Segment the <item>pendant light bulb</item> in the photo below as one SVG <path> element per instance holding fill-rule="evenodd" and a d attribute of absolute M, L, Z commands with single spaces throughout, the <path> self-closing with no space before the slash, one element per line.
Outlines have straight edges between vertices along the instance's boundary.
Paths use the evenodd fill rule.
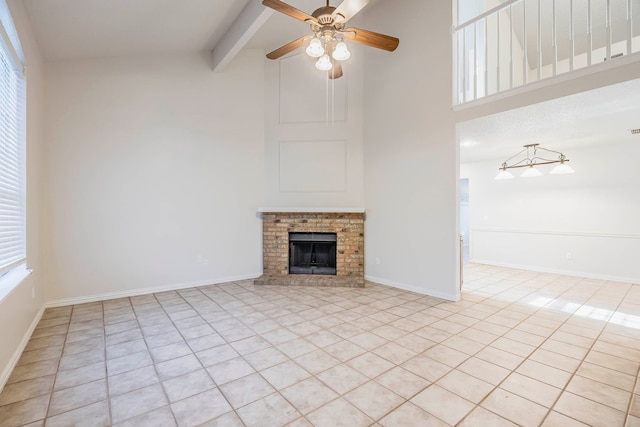
<path fill-rule="evenodd" d="M 333 58 L 337 60 L 342 61 L 346 60 L 350 58 L 351 54 L 347 47 L 346 43 L 342 42 L 338 42 L 332 54 Z"/>
<path fill-rule="evenodd" d="M 501 169 L 494 179 L 498 180 L 502 180 L 513 179 L 514 177 L 514 175 L 508 171 L 507 170 L 503 170 Z"/>
<path fill-rule="evenodd" d="M 538 177 L 543 175 L 538 169 L 532 166 L 530 166 L 519 176 L 524 177 Z"/>
<path fill-rule="evenodd" d="M 328 71 L 332 69 L 333 65 L 328 55 L 324 53 L 318 60 L 315 65 L 318 70 L 323 71 Z"/>
<path fill-rule="evenodd" d="M 309 56 L 316 58 L 321 57 L 325 52 L 324 48 L 323 48 L 321 40 L 317 38 L 313 38 L 310 42 L 309 46 L 307 47 L 306 52 Z"/>
<path fill-rule="evenodd" d="M 554 169 L 551 170 L 550 174 L 568 174 L 575 173 L 575 172 L 567 163 L 563 162 L 559 163 Z"/>

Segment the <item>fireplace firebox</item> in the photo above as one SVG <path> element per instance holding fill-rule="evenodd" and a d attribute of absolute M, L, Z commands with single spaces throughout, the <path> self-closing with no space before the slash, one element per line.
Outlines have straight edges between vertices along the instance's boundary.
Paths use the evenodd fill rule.
<path fill-rule="evenodd" d="M 307 233 L 289 232 L 289 274 L 335 275 L 337 271 L 336 264 L 337 233 Z"/>

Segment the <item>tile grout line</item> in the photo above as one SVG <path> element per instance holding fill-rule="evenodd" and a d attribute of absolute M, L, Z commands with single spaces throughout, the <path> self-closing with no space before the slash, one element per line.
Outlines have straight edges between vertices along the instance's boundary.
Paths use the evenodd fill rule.
<path fill-rule="evenodd" d="M 596 344 L 609 325 L 609 321 L 615 314 L 633 287 L 629 287 L 616 306 L 616 308 L 605 322 L 605 324 L 598 335 L 593 341 L 593 342 L 578 366 L 569 379 L 563 390 L 554 403 L 553 408 L 555 406 L 564 392 L 576 394 L 566 390 L 567 387 L 571 382 L 575 376 L 582 377 L 578 373 L 580 367 L 584 364 L 589 352 L 594 351 L 593 348 Z M 599 404 L 620 412 L 622 411 L 600 402 L 594 400 L 587 397 L 575 394 L 578 396 L 585 399 Z M 633 398 L 633 392 L 632 390 L 630 399 L 627 406 L 627 410 L 625 416 L 625 421 L 629 415 L 629 411 Z M 636 374 L 636 381 L 637 383 L 637 378 L 640 373 L 640 369 Z M 562 414 L 572 419 L 576 419 L 568 415 Z M 598 380 L 591 380 L 594 381 L 603 384 Z M 590 299 L 594 296 L 592 295 Z M 582 422 L 577 420 L 575 421 Z"/>
<path fill-rule="evenodd" d="M 302 368 L 314 378 L 326 387 L 338 393 L 336 397 L 326 402 L 318 408 L 314 408 L 313 410 L 309 412 L 309 414 L 318 410 L 340 399 L 345 399 L 350 405 L 351 403 L 343 396 L 346 394 L 370 382 L 374 382 L 378 384 L 375 380 L 374 378 L 370 378 L 366 375 L 364 376 L 368 379 L 365 383 L 358 386 L 344 394 L 340 394 L 338 391 L 333 389 L 327 384 L 319 378 L 317 376 L 323 372 L 325 372 L 334 368 L 328 368 L 315 374 L 310 374 L 306 369 Z M 358 356 L 354 356 L 354 357 L 343 361 L 339 359 L 338 359 L 340 363 L 339 364 L 334 366 L 347 365 L 348 367 L 347 362 L 356 358 L 360 356 L 359 355 Z M 356 407 L 357 410 L 369 418 L 373 419 L 374 424 L 378 421 L 388 414 L 384 414 L 383 416 L 376 420 L 366 414 Z M 275 391 L 294 408 L 296 407 L 286 398 L 287 397 L 282 396 L 280 389 Z M 349 323 L 349 324 L 353 321 L 358 320 L 362 318 L 368 316 L 364 315 L 366 316 L 361 316 L 360 318 L 352 320 L 351 322 L 347 321 L 343 321 L 343 322 L 333 327 Z M 291 362 L 299 366 L 294 359 L 285 354 L 285 355 L 289 360 Z M 350 342 L 348 338 L 344 338 L 340 336 L 341 340 L 342 341 L 337 341 L 339 342 L 343 341 Z M 287 330 L 291 330 L 288 327 L 281 324 L 279 324 L 281 328 L 283 328 Z M 302 339 L 306 341 L 309 341 L 304 338 L 304 336 L 300 337 L 296 338 L 295 338 L 291 340 L 290 341 L 297 339 Z M 306 420 L 307 415 L 300 413 L 302 418 Z M 392 367 L 377 376 L 379 376 L 386 372 L 387 372 L 394 368 Z M 333 313 L 333 314 L 349 310 L 343 308 L 343 310 Z M 276 344 L 270 343 L 273 347 L 277 348 Z M 400 367 L 400 365 L 396 365 L 395 363 L 391 362 L 394 366 L 399 367 Z M 318 347 L 318 349 L 324 352 L 323 348 Z M 361 350 L 364 350 L 366 354 L 367 352 L 371 352 L 372 350 L 368 351 L 364 349 Z M 393 411 L 396 408 L 392 408 L 389 412 Z M 405 399 L 405 403 L 409 401 L 408 399 Z M 244 324 L 250 328 L 252 326 Z M 384 388 L 387 388 L 382 385 L 380 385 Z M 278 366 L 279 364 L 277 364 L 273 366 Z M 331 302 L 327 302 L 327 303 L 332 304 Z M 275 319 L 274 322 L 278 323 Z M 300 323 L 304 323 L 304 321 L 302 322 L 298 322 Z M 286 341 L 282 343 L 285 343 L 289 341 L 287 341 Z M 375 348 L 379 348 L 381 346 L 379 346 Z M 292 384 L 291 386 L 295 385 L 296 384 Z M 326 300 L 321 299 L 321 300 L 326 301 Z M 397 306 L 401 305 L 403 304 L 399 304 Z M 281 364 L 287 362 L 282 362 Z M 242 322 L 242 320 L 238 319 L 239 320 Z M 385 340 L 387 339 L 383 337 L 382 336 Z M 241 355 L 243 358 L 244 359 L 243 355 Z M 323 315 L 327 315 L 326 313 Z M 325 330 L 329 330 L 327 329 L 325 328 Z M 304 354 L 308 354 L 310 353 L 306 353 Z M 360 372 L 358 371 L 356 370 L 356 372 Z M 269 381 L 265 379 L 267 382 Z M 299 355 L 302 356 L 304 355 Z"/>
<path fill-rule="evenodd" d="M 66 346 L 68 337 L 69 331 L 73 317 L 74 306 L 71 306 L 71 310 L 69 314 L 69 320 L 67 324 L 67 329 L 62 346 L 62 350 L 60 356 L 58 360 L 54 381 L 49 397 L 44 419 L 45 423 L 49 416 L 49 412 L 51 409 L 51 405 L 55 391 L 55 386 L 57 382 L 58 378 L 58 372 L 60 372 L 60 365 L 64 356 L 64 350 Z"/>
<path fill-rule="evenodd" d="M 539 350 L 546 341 L 549 340 L 552 334 L 544 339 L 540 344 L 536 346 L 536 350 L 533 351 L 518 364 L 515 368 L 511 369 L 509 374 L 493 388 L 491 392 L 489 393 L 479 402 L 476 405 L 459 423 L 463 422 L 476 408 L 480 407 L 493 413 L 498 416 L 505 418 L 500 415 L 488 409 L 481 406 L 484 401 L 496 390 L 514 373 L 516 373 L 517 369 L 524 364 L 535 351 Z M 536 314 L 543 311 L 545 306 L 539 307 L 533 312 L 528 316 L 521 321 L 515 326 L 510 329 L 510 331 L 515 329 L 518 325 L 519 326 Z M 546 413 L 541 422 L 542 425 L 553 409 L 555 403 L 546 409 Z M 573 374 L 562 389 L 556 400 L 560 397 L 565 390 L 567 386 L 570 382 Z M 555 328 L 555 332 L 556 331 L 569 320 L 572 316 L 567 317 L 560 325 Z M 530 402 L 544 407 L 544 406 L 530 400 L 530 399 L 520 396 L 516 394 L 518 396 Z M 556 297 L 558 298 L 570 291 L 569 289 L 567 289 Z M 511 302 L 508 307 L 512 305 L 519 300 Z M 526 296 L 531 295 L 533 291 L 526 295 Z M 536 334 L 532 334 L 532 335 L 540 336 Z M 529 376 L 525 375 L 526 377 L 530 378 Z M 586 353 L 583 358 L 586 357 Z M 500 310 L 501 312 L 504 308 Z"/>
<path fill-rule="evenodd" d="M 332 317 L 335 315 L 335 319 L 340 322 L 331 326 L 320 327 L 320 331 L 331 332 L 331 329 L 343 325 L 350 325 L 358 327 L 358 322 L 370 317 L 371 313 L 368 314 L 364 307 L 373 307 L 376 302 L 389 300 L 393 302 L 393 305 L 385 309 L 379 308 L 379 312 L 386 312 L 391 309 L 389 313 L 400 317 L 392 321 L 381 322 L 381 325 L 374 327 L 373 329 L 361 328 L 361 332 L 354 335 L 349 332 L 344 335 L 335 335 L 341 339 L 338 343 L 347 342 L 359 347 L 361 346 L 356 343 L 351 341 L 353 337 L 362 333 L 369 333 L 384 340 L 386 343 L 378 345 L 370 350 L 363 348 L 364 354 L 369 354 L 376 355 L 373 351 L 387 344 L 392 343 L 400 346 L 404 349 L 416 353 L 412 358 L 422 354 L 430 348 L 436 346 L 440 345 L 451 350 L 463 353 L 467 356 L 465 361 L 473 357 L 477 357 L 478 353 L 489 347 L 494 348 L 519 357 L 523 357 L 518 354 L 492 346 L 497 340 L 504 338 L 506 334 L 527 322 L 541 313 L 545 313 L 545 306 L 539 307 L 510 327 L 506 331 L 499 334 L 481 329 L 479 330 L 496 336 L 493 340 L 485 342 L 476 341 L 459 334 L 472 329 L 481 322 L 498 325 L 500 324 L 485 320 L 504 311 L 507 319 L 517 320 L 517 318 L 509 316 L 509 310 L 515 313 L 514 308 L 517 304 L 527 303 L 524 299 L 538 292 L 545 292 L 545 289 L 550 287 L 552 282 L 545 282 L 533 288 L 526 283 L 532 279 L 518 275 L 518 283 L 508 288 L 501 290 L 493 295 L 487 296 L 478 300 L 474 298 L 472 301 L 468 301 L 468 305 L 463 306 L 457 310 L 450 310 L 452 307 L 443 308 L 438 306 L 447 305 L 447 302 L 442 301 L 435 303 L 426 297 L 414 295 L 404 292 L 389 293 L 383 298 L 360 302 L 356 306 L 346 303 L 346 299 L 341 297 L 346 294 L 335 292 L 327 293 L 321 298 L 319 292 L 296 292 L 291 296 L 294 304 L 307 305 L 309 310 L 314 309 L 318 303 L 328 307 L 333 306 L 340 307 L 339 311 L 327 311 L 322 313 L 321 317 L 308 318 L 301 314 L 308 308 L 299 309 L 291 311 L 287 314 L 277 314 L 273 317 L 256 322 L 253 322 L 246 317 L 262 311 L 257 308 L 260 304 L 273 303 L 277 304 L 287 297 L 282 292 L 271 289 L 277 296 L 270 298 L 264 298 L 264 293 L 259 299 L 255 298 L 258 294 L 252 286 L 243 282 L 231 282 L 226 286 L 216 289 L 234 299 L 227 304 L 222 305 L 215 299 L 198 287 L 191 288 L 196 290 L 223 311 L 219 312 L 227 319 L 233 319 L 241 323 L 245 327 L 252 332 L 251 336 L 243 338 L 236 338 L 234 337 L 226 338 L 227 334 L 223 335 L 204 317 L 207 312 L 204 308 L 207 305 L 201 305 L 195 296 L 188 294 L 183 295 L 178 291 L 168 291 L 174 293 L 173 297 L 166 300 L 162 300 L 158 298 L 158 294 L 152 294 L 156 305 L 168 319 L 171 325 L 175 328 L 185 344 L 189 346 L 191 354 L 195 355 L 195 352 L 176 323 L 183 318 L 175 318 L 171 317 L 182 310 L 171 311 L 171 307 L 175 305 L 170 303 L 179 300 L 193 310 L 195 314 L 184 318 L 187 319 L 198 317 L 218 335 L 224 344 L 229 346 L 234 349 L 242 360 L 252 366 L 248 361 L 247 356 L 261 350 L 249 353 L 245 352 L 241 353 L 237 350 L 234 344 L 240 341 L 254 337 L 262 337 L 263 333 L 258 332 L 253 328 L 259 323 L 270 320 L 274 322 L 277 326 L 274 330 L 283 330 L 288 331 L 294 334 L 296 338 L 280 343 L 280 344 L 299 339 L 312 345 L 318 350 L 333 356 L 324 349 L 328 346 L 322 347 L 316 346 L 309 336 L 315 332 L 307 333 L 302 328 L 302 332 L 296 332 L 301 330 L 293 327 L 308 322 L 312 323 L 323 316 Z M 465 328 L 454 334 L 444 330 L 449 336 L 442 340 L 436 342 L 430 347 L 423 351 L 418 351 L 395 342 L 405 337 L 414 334 L 417 330 L 407 330 L 391 325 L 394 321 L 405 319 L 413 320 L 410 317 L 419 313 L 424 313 L 433 308 L 448 313 L 443 317 L 437 317 L 436 321 L 425 324 L 419 322 L 422 326 L 418 330 L 425 328 L 441 320 L 445 320 L 464 327 Z M 541 331 L 533 332 L 529 332 L 529 328 L 521 330 L 524 333 L 535 335 L 543 340 L 539 343 L 515 368 L 506 368 L 509 372 L 506 377 L 495 386 L 491 390 L 478 404 L 475 404 L 473 408 L 460 422 L 462 422 L 479 406 L 486 400 L 489 395 L 503 384 L 525 361 L 529 360 L 529 356 L 541 348 L 548 341 L 553 339 L 565 342 L 553 336 L 565 325 L 578 318 L 574 311 L 559 324 L 550 327 L 546 324 L 546 320 L 560 321 L 548 316 L 539 316 L 540 322 L 533 322 L 530 326 L 534 326 L 552 331 L 540 336 Z M 605 334 L 610 333 L 617 336 L 616 331 L 609 331 L 607 328 L 610 324 L 611 316 L 605 324 L 599 331 L 597 337 L 593 338 L 587 337 L 592 340 L 591 344 L 588 348 L 576 345 L 585 350 L 584 356 L 578 360 L 577 368 L 571 372 L 568 380 L 560 390 L 560 393 L 552 405 L 548 407 L 543 422 L 548 418 L 563 393 L 567 392 L 566 389 L 573 379 L 578 374 L 578 370 L 586 363 L 586 359 L 596 344 L 600 342 L 607 343 L 621 347 L 621 349 L 630 348 L 625 345 L 619 345 L 614 342 L 602 341 L 599 339 Z M 569 293 L 581 301 L 580 306 L 583 306 L 590 301 L 598 301 L 605 302 L 600 298 L 604 288 L 602 284 L 596 286 L 590 284 L 582 290 L 580 286 L 584 279 L 578 282 L 574 282 L 569 285 L 562 285 L 563 291 L 559 293 L 553 293 L 555 299 L 559 299 L 560 296 Z M 492 313 L 484 318 L 480 319 L 472 315 L 463 313 L 465 309 L 469 308 L 478 307 L 484 302 L 490 301 L 497 295 L 504 293 L 508 300 L 497 304 L 485 304 L 484 309 L 491 307 Z M 344 396 L 362 386 L 372 382 L 377 383 L 376 378 L 395 368 L 406 369 L 402 366 L 406 361 L 399 364 L 390 360 L 385 357 L 381 358 L 391 363 L 392 367 L 372 378 L 365 374 L 364 375 L 367 379 L 364 383 L 342 394 L 340 392 L 336 398 L 325 403 L 309 413 L 320 409 L 341 398 L 343 398 L 348 401 Z M 467 351 L 462 351 L 452 346 L 453 342 L 444 344 L 444 342 L 453 337 L 457 337 L 472 341 L 481 347 L 479 351 L 467 350 L 474 352 L 468 355 Z M 306 369 L 299 365 L 293 357 L 281 351 L 278 346 L 270 341 L 266 340 L 270 346 L 266 348 L 271 348 L 283 354 L 286 360 L 278 363 L 270 367 L 258 370 L 253 367 L 260 378 L 270 384 L 268 380 L 262 376 L 262 372 L 283 363 L 293 363 L 309 374 L 311 374 Z M 373 425 L 376 420 L 380 420 L 408 402 L 418 394 L 440 381 L 445 375 L 439 377 L 433 382 L 427 380 L 429 385 L 421 389 L 412 396 L 406 399 L 403 397 L 403 402 L 399 405 L 383 415 L 374 419 Z M 402 334 L 394 338 L 388 338 L 371 331 L 381 326 L 389 326 L 394 327 Z M 107 353 L 106 315 L 107 307 L 103 300 L 101 301 L 103 330 L 104 355 L 105 359 L 105 370 L 107 363 L 106 351 Z M 55 375 L 54 384 L 49 397 L 46 415 L 49 412 L 54 392 L 55 384 L 57 380 L 57 374 L 62 363 L 63 353 L 58 357 L 57 369 Z M 243 408 L 269 396 L 277 394 L 291 405 L 294 409 L 298 409 L 282 395 L 281 390 L 274 388 L 274 392 L 244 406 L 238 409 Z M 67 330 L 62 347 L 62 353 L 64 350 L 70 333 L 69 328 L 76 306 L 72 306 L 72 310 L 67 323 Z M 337 366 L 344 365 L 359 372 L 358 369 L 351 367 L 350 362 L 361 355 L 357 355 L 344 360 L 339 358 Z M 474 323 L 467 326 L 466 322 L 457 322 L 465 319 L 450 319 L 457 315 L 466 316 L 475 321 Z M 619 297 L 617 307 L 619 310 L 631 291 L 629 287 L 624 295 Z M 630 406 L 633 401 L 635 388 L 632 388 L 631 397 L 628 403 L 626 418 L 628 421 L 630 414 Z M 509 278 L 500 276 L 494 283 L 494 287 L 499 289 L 498 282 L 510 282 Z M 141 333 L 148 354 L 151 350 L 147 341 L 148 337 Z M 167 393 L 160 380 L 160 387 L 162 387 L 165 397 L 167 397 L 168 405 L 171 411 L 171 402 L 169 401 Z M 464 361 L 453 367 L 448 366 L 448 372 L 457 370 L 459 366 L 463 364 Z M 141 331 L 143 330 L 138 316 L 134 309 L 134 314 L 136 318 L 136 322 Z M 308 378 L 314 378 L 326 386 L 328 386 L 317 377 L 317 375 L 327 370 L 312 375 Z M 520 286 L 529 291 L 525 294 L 521 294 L 516 290 Z M 110 399 L 108 376 L 106 377 L 107 399 Z M 420 304 L 424 304 L 424 308 L 417 310 L 410 304 Z M 229 404 L 232 410 L 226 414 L 233 412 L 238 419 L 241 420 L 235 408 Z M 300 413 L 301 416 L 296 418 L 294 421 L 307 420 L 307 416 Z M 637 371 L 633 387 L 636 387 L 640 381 Z M 557 352 L 554 350 L 545 350 L 557 355 L 574 358 Z M 278 320 L 273 320 L 287 317 L 287 322 L 286 326 Z M 605 352 L 613 357 L 619 351 L 613 348 L 614 353 Z M 152 362 L 156 376 L 159 375 L 152 357 Z M 300 320 L 293 323 L 289 323 L 296 315 Z M 201 367 L 209 374 L 207 370 L 196 355 Z M 575 292 L 580 290 L 587 291 L 591 295 L 587 297 L 585 292 Z M 496 364 L 492 361 L 478 358 L 488 363 Z M 574 332 L 566 332 L 579 336 L 583 336 L 578 333 Z M 111 406 L 109 401 L 109 415 L 111 418 Z M 233 290 L 239 290 L 240 294 L 236 293 L 232 294 Z M 429 339 L 419 334 L 416 334 L 420 338 Z M 403 312 L 397 310 L 393 311 L 394 308 L 403 309 Z M 455 395 L 466 400 L 465 398 L 454 392 Z M 210 347 L 212 349 L 217 347 L 223 343 Z M 527 398 L 521 397 L 525 400 L 535 403 Z M 372 416 L 363 411 L 362 412 L 373 419 Z M 491 284 L 482 286 L 487 289 Z M 311 353 L 305 353 L 299 356 L 301 357 Z M 132 302 L 129 298 L 129 306 L 131 307 Z M 177 421 L 172 410 L 173 419 Z M 504 368 L 504 366 L 495 364 L 498 367 Z M 349 293 L 347 299 L 354 293 Z M 287 387 L 300 383 L 299 381 Z M 486 314 L 485 309 L 480 312 Z M 518 343 L 522 343 L 522 341 L 514 340 Z M 572 344 L 572 342 L 567 341 L 566 344 Z M 212 382 L 219 388 L 216 382 Z M 519 295 L 518 299 L 513 298 Z M 444 313 L 439 313 L 438 316 L 442 315 Z M 598 383 L 599 380 L 592 380 Z M 229 332 L 226 328 L 224 332 Z M 181 326 L 182 329 L 187 326 Z M 465 344 L 462 341 L 460 345 Z M 544 366 L 550 366 L 545 363 Z M 605 367 L 595 364 L 599 367 Z M 502 415 L 496 414 L 498 416 L 502 417 Z M 251 293 L 254 295 L 246 295 Z M 221 394 L 226 399 L 223 393 Z M 335 298 L 342 298 L 341 300 Z M 174 304 L 177 306 L 181 304 Z M 149 413 L 153 411 L 144 412 Z M 420 375 L 417 376 L 424 378 Z M 527 375 L 524 376 L 531 378 Z M 185 292 L 190 290 L 184 290 Z M 222 416 L 225 414 L 218 415 Z"/>
<path fill-rule="evenodd" d="M 104 367 L 105 375 L 106 399 L 107 403 L 108 417 L 109 425 L 113 425 L 113 418 L 111 401 L 110 394 L 108 368 L 107 342 L 106 324 L 105 313 L 104 300 L 101 305 L 102 309 L 103 336 L 104 350 Z"/>
<path fill-rule="evenodd" d="M 231 409 L 235 414 L 235 409 L 228 400 L 214 379 L 213 379 L 204 365 L 197 355 L 193 348 L 189 345 L 188 340 L 183 334 L 181 330 L 177 327 L 170 313 L 166 309 L 162 302 L 158 299 L 156 294 L 152 294 L 158 303 L 169 319 L 171 323 L 183 339 L 185 343 L 191 350 L 193 355 L 198 361 L 198 362 L 207 376 L 211 380 L 215 387 L 228 404 Z M 160 383 L 160 386 L 163 390 L 167 399 L 168 405 L 172 414 L 177 425 L 179 425 L 178 421 L 171 405 L 176 402 L 172 402 L 167 394 L 162 381 L 157 371 L 156 364 L 151 355 L 152 362 Z M 176 293 L 179 297 L 181 299 L 187 304 L 196 312 L 198 317 L 199 317 L 217 333 L 217 330 L 206 321 L 201 315 L 198 310 L 194 308 L 192 304 L 187 301 L 178 291 L 171 291 Z M 194 395 L 195 396 L 205 393 L 210 390 L 206 390 L 201 392 Z M 228 344 L 225 338 L 218 333 L 223 340 Z M 189 396 L 178 401 L 187 399 L 194 396 Z M 207 295 L 203 293 L 198 289 L 199 292 L 206 296 Z M 240 419 L 239 415 L 236 412 L 236 416 Z M 211 421 L 206 419 L 205 424 L 207 421 Z M 223 413 L 218 416 L 224 415 Z"/>

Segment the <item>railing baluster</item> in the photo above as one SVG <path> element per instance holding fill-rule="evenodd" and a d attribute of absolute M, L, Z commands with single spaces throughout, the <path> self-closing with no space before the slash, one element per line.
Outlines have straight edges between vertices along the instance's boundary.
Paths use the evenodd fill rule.
<path fill-rule="evenodd" d="M 489 93 L 489 74 L 488 70 L 489 64 L 489 48 L 487 40 L 488 40 L 488 20 L 486 18 L 484 28 L 484 53 L 485 57 L 484 72 L 484 94 L 486 97 Z"/>
<path fill-rule="evenodd" d="M 463 91 L 463 102 L 467 102 L 467 94 L 468 88 L 467 90 L 468 80 L 467 65 L 466 32 L 466 28 L 462 32 L 462 39 L 463 47 L 462 51 L 463 59 L 462 64 L 463 62 L 463 88 L 462 93 Z"/>
<path fill-rule="evenodd" d="M 501 41 L 500 32 L 500 12 L 496 12 L 497 41 L 496 46 L 497 51 L 496 60 L 496 84 L 497 84 L 496 88 L 497 92 L 501 92 L 501 69 L 500 64 L 501 60 L 500 53 L 500 39 Z"/>
<path fill-rule="evenodd" d="M 593 18 L 591 8 L 591 0 L 588 0 L 587 3 L 587 67 L 590 67 L 592 58 L 591 58 L 593 51 Z"/>
<path fill-rule="evenodd" d="M 527 22 L 526 4 L 526 0 L 523 0 L 522 5 L 523 3 L 523 85 L 526 85 L 528 82 L 528 55 Z"/>
<path fill-rule="evenodd" d="M 574 23 L 574 17 L 573 0 L 570 0 L 570 53 L 569 68 L 569 72 L 573 71 L 574 69 L 575 44 Z"/>
<path fill-rule="evenodd" d="M 459 91 L 458 92 L 460 78 L 459 67 L 459 46 L 458 41 L 459 33 L 454 31 L 452 35 L 452 47 L 453 51 L 452 60 L 453 80 L 452 89 L 452 100 L 455 105 L 459 104 L 463 101 L 460 100 L 458 95 Z"/>
<path fill-rule="evenodd" d="M 606 0 L 606 15 L 605 19 L 606 31 L 606 60 L 611 60 L 611 4 L 610 0 Z"/>
<path fill-rule="evenodd" d="M 553 76 L 557 75 L 557 49 L 556 14 L 556 1 L 554 0 L 552 2 L 552 37 L 553 59 Z"/>
<path fill-rule="evenodd" d="M 632 24 L 633 26 L 632 17 L 632 0 L 628 0 L 627 3 L 627 55 L 631 54 L 633 49 L 632 45 L 633 37 L 633 29 Z"/>
<path fill-rule="evenodd" d="M 509 46 L 510 52 L 509 62 L 510 68 L 510 82 L 509 87 L 510 89 L 514 87 L 514 63 L 513 58 L 514 54 L 513 49 L 513 13 L 512 4 L 509 7 L 509 12 L 510 32 L 509 37 L 510 35 L 510 48 Z"/>
<path fill-rule="evenodd" d="M 473 66 L 474 98 L 474 100 L 478 98 L 477 83 L 478 82 L 477 75 L 477 71 L 478 67 L 477 60 L 478 57 L 477 52 L 478 48 L 477 37 L 477 21 L 473 26 L 473 37 L 474 45 Z"/>
<path fill-rule="evenodd" d="M 537 69 L 538 79 L 539 82 L 542 78 L 542 42 L 541 19 L 541 0 L 537 0 L 538 7 L 537 26 L 537 34 L 538 60 Z"/>

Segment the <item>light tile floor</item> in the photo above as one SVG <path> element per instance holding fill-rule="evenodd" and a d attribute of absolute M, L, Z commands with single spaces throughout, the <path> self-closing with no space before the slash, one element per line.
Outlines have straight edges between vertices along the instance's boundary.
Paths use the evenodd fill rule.
<path fill-rule="evenodd" d="M 364 289 L 257 287 L 246 281 L 46 310 L 0 398 L 0 425 L 5 426 L 261 426 L 489 426 L 640 426 L 640 286 L 470 264 L 466 265 L 463 301 L 454 303 L 374 284 Z"/>

